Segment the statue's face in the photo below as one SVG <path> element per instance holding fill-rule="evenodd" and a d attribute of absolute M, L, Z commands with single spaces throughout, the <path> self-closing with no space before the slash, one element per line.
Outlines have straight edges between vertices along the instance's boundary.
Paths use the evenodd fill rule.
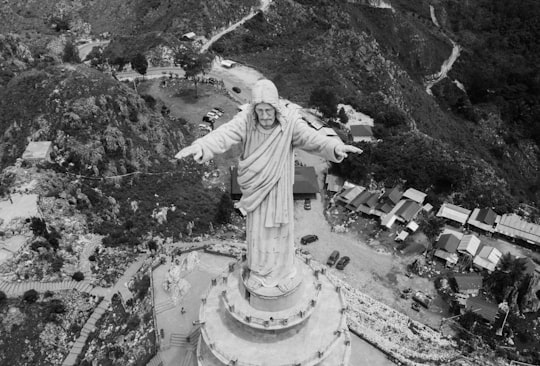
<path fill-rule="evenodd" d="M 255 112 L 258 118 L 260 125 L 265 129 L 270 129 L 274 127 L 276 123 L 276 112 L 273 106 L 269 104 L 265 103 L 260 103 L 255 106 Z"/>

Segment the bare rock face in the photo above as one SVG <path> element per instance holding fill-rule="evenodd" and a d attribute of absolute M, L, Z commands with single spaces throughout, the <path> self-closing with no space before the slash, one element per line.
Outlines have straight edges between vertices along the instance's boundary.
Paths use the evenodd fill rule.
<path fill-rule="evenodd" d="M 96 176 L 108 176 L 127 173 L 136 170 L 145 170 L 156 161 L 162 161 L 172 157 L 183 141 L 183 134 L 160 114 L 148 108 L 143 100 L 136 92 L 109 76 L 82 65 L 61 65 L 48 67 L 42 70 L 34 70 L 26 71 L 12 78 L 5 90 L 0 92 L 5 98 L 0 99 L 0 111 L 4 112 L 0 118 L 0 143 L 6 147 L 0 150 L 1 166 L 6 166 L 21 155 L 29 139 L 52 141 L 54 148 L 54 160 L 61 166 L 79 171 L 85 175 Z"/>

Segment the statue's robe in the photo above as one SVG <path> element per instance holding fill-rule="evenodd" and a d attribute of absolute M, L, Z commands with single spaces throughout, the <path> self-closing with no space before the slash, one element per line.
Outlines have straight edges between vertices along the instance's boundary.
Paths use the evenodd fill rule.
<path fill-rule="evenodd" d="M 241 144 L 243 149 L 238 168 L 238 182 L 243 196 L 236 206 L 247 215 L 246 231 L 247 241 L 247 257 L 251 280 L 255 280 L 261 285 L 267 287 L 277 286 L 286 291 L 287 284 L 295 275 L 296 271 L 294 263 L 294 207 L 293 194 L 294 172 L 294 149 L 298 148 L 335 162 L 343 160 L 335 155 L 335 148 L 343 143 L 336 139 L 330 138 L 311 128 L 301 118 L 297 110 L 285 108 L 281 104 L 279 111 L 276 115 L 279 123 L 272 130 L 264 130 L 257 121 L 252 107 L 238 114 L 229 122 L 194 142 L 202 147 L 203 155 L 202 162 L 212 159 L 217 154 L 223 153 L 236 144 Z"/>

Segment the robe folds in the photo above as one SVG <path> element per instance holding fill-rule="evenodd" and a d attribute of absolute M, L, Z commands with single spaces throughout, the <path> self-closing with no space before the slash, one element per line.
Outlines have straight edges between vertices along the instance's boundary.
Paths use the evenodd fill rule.
<path fill-rule="evenodd" d="M 296 109 L 286 108 L 281 103 L 276 114 L 278 123 L 273 129 L 265 130 L 258 123 L 252 107 L 237 114 L 232 120 L 194 142 L 202 148 L 204 162 L 212 159 L 215 155 L 223 153 L 236 144 L 241 144 L 242 152 L 238 166 L 238 183 L 242 193 L 242 198 L 236 205 L 247 217 L 246 227 L 248 267 L 251 275 L 263 286 L 268 287 L 278 286 L 293 278 L 296 272 L 294 261 L 294 207 L 293 194 L 294 172 L 294 149 L 299 148 L 335 162 L 343 160 L 335 155 L 335 148 L 343 143 L 337 140 L 323 135 L 308 126 Z"/>

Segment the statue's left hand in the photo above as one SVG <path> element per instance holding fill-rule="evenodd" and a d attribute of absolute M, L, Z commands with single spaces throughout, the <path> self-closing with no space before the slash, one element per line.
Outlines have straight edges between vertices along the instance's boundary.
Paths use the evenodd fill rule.
<path fill-rule="evenodd" d="M 335 148 L 335 152 L 338 157 L 342 158 L 346 158 L 348 155 L 348 153 L 353 153 L 360 154 L 364 151 L 363 150 L 357 147 L 350 145 L 339 145 Z"/>

